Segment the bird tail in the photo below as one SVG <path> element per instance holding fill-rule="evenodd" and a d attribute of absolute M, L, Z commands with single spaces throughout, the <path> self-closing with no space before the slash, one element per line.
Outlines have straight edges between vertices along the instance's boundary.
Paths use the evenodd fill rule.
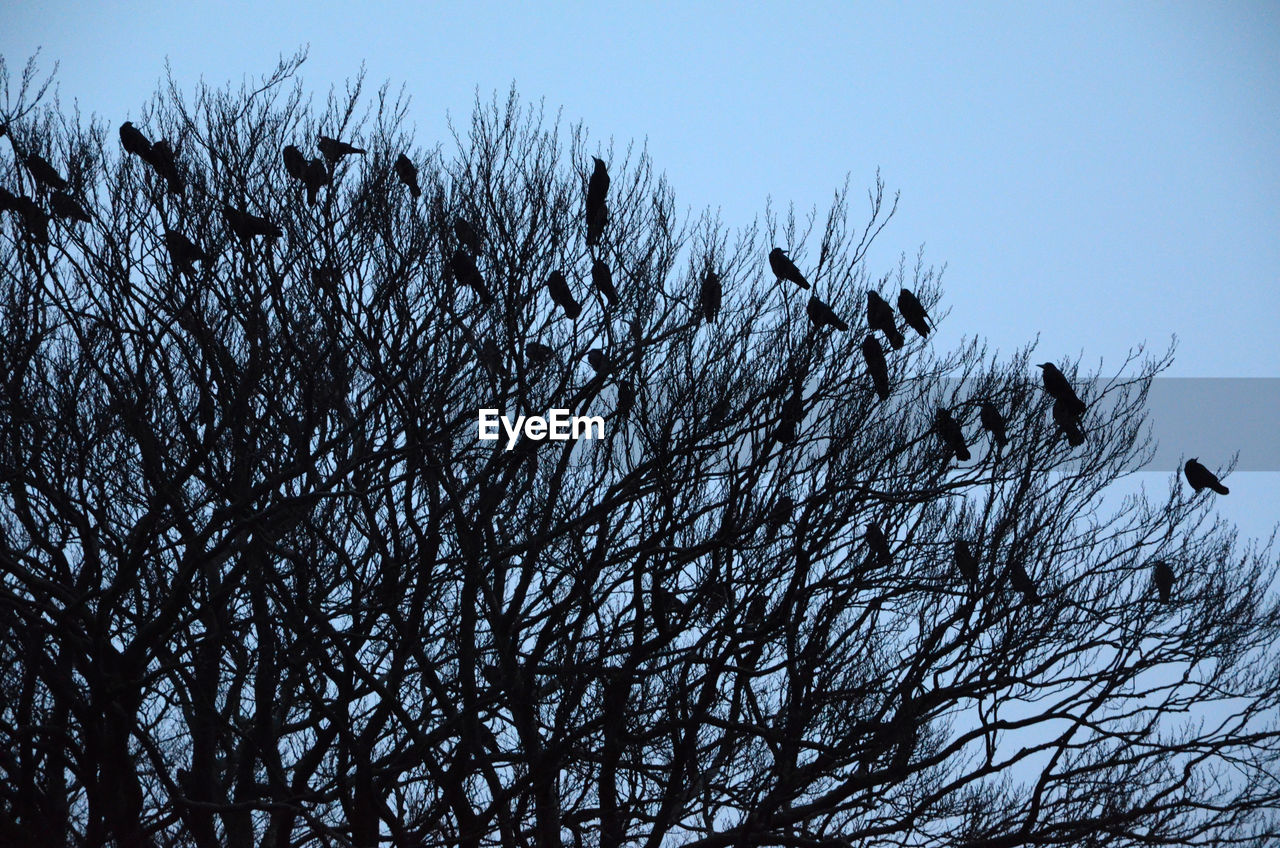
<path fill-rule="evenodd" d="M 971 458 L 971 454 L 967 447 L 962 446 L 956 450 L 956 456 L 959 461 L 969 461 Z"/>
<path fill-rule="evenodd" d="M 841 319 L 837 317 L 833 322 L 834 326 L 839 330 L 846 333 L 849 329 L 849 325 Z"/>
<path fill-rule="evenodd" d="M 1223 495 L 1229 494 L 1229 488 L 1219 482 L 1210 483 L 1212 489 L 1217 493 Z"/>
<path fill-rule="evenodd" d="M 903 334 L 896 328 L 886 328 L 886 334 L 891 344 L 892 348 L 896 350 L 902 348 L 905 342 Z"/>

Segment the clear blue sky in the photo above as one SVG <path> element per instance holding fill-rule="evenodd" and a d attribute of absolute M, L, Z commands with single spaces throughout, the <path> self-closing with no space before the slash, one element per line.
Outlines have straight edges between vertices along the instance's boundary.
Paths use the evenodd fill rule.
<path fill-rule="evenodd" d="M 1040 334 L 1043 357 L 1117 366 L 1129 347 L 1145 340 L 1161 351 L 1175 332 L 1180 342 L 1174 376 L 1280 378 L 1280 92 L 1280 4 L 923 4 L 696 4 L 631 4 L 618 11 L 603 4 L 365 3 L 357 7 L 328 3 L 8 3 L 0 13 L 0 51 L 16 72 L 38 46 L 46 68 L 58 60 L 61 98 L 115 122 L 137 114 L 170 62 L 179 81 L 219 84 L 268 71 L 279 54 L 310 45 L 303 82 L 320 96 L 366 64 L 370 81 L 404 83 L 413 98 L 412 118 L 424 148 L 446 139 L 445 114 L 465 123 L 477 86 L 484 98 L 515 83 L 525 100 L 540 99 L 603 138 L 644 140 L 685 207 L 719 206 L 726 224 L 748 224 L 771 195 L 777 205 L 824 206 L 848 172 L 859 197 L 879 166 L 890 189 L 903 191 L 899 214 L 873 259 L 887 270 L 896 252 L 927 245 L 927 259 L 949 265 L 944 281 L 951 317 L 937 343 L 951 346 L 964 333 L 979 333 L 1007 352 Z M 1220 509 L 1248 535 L 1266 534 L 1280 517 L 1280 473 L 1237 473 Z M 1234 445 L 1185 447 L 1211 466 L 1225 462 Z M 1161 490 L 1168 470 L 1147 480 Z"/>

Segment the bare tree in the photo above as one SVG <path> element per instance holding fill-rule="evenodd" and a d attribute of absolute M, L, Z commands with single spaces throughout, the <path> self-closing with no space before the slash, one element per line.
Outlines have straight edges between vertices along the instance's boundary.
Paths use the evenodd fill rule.
<path fill-rule="evenodd" d="M 3 75 L 9 153 L 0 153 L 0 334 L 0 843 L 143 846 L 693 845 L 697 846 L 1262 844 L 1275 836 L 1279 678 L 1270 549 L 1242 545 L 1175 476 L 1165 497 L 1104 504 L 1108 489 L 1143 463 L 1145 391 L 1170 358 L 1133 355 L 1110 379 L 1063 369 L 1088 402 L 1083 446 L 1063 440 L 1028 349 L 1000 359 L 975 339 L 948 353 L 914 332 L 900 351 L 884 347 L 890 396 L 882 401 L 862 359 L 867 293 L 909 290 L 940 324 L 946 316 L 937 272 L 920 261 L 873 273 L 865 257 L 895 208 L 878 177 L 860 225 L 846 186 L 825 216 L 774 213 L 735 231 L 710 214 L 686 219 L 642 150 L 600 144 L 510 97 L 481 103 L 448 148 L 414 145 L 404 96 L 355 81 L 314 109 L 295 77 L 298 55 L 253 86 L 160 92 L 123 132 L 61 110 L 32 65 L 15 85 Z M 479 409 L 517 417 L 561 409 L 605 419 L 603 439 L 481 441 Z M 768 256 L 780 246 L 812 291 L 778 280 Z M 942 409 L 973 454 L 963 462 L 935 430 Z M 982 433 L 984 404 L 1003 420 L 1003 450 Z M 810 293 L 852 330 L 808 319 Z M 39 155 L 67 186 L 62 189 L 24 164 Z M 86 221 L 56 212 L 57 191 L 84 209 Z M 715 309 L 707 322 L 704 282 L 715 277 Z"/>

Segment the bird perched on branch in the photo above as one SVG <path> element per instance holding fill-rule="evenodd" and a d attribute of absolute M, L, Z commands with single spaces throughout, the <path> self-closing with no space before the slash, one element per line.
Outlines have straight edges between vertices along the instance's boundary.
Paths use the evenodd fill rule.
<path fill-rule="evenodd" d="M 986 400 L 981 403 L 980 410 L 980 420 L 984 429 L 991 433 L 997 447 L 1002 448 L 1007 445 L 1006 422 L 996 406 L 990 400 Z"/>
<path fill-rule="evenodd" d="M 1073 412 L 1074 407 L 1069 401 L 1062 398 L 1056 398 L 1053 404 L 1052 413 L 1055 421 L 1060 430 L 1065 436 L 1070 447 L 1077 447 L 1085 442 L 1085 436 L 1078 423 L 1078 417 Z"/>
<path fill-rule="evenodd" d="M 130 122 L 126 121 L 118 129 L 122 147 L 128 152 L 147 161 L 152 146 L 148 138 Z"/>
<path fill-rule="evenodd" d="M 887 364 L 879 341 L 872 335 L 867 335 L 861 343 L 861 349 L 878 396 L 882 400 L 887 400 L 890 394 Z"/>
<path fill-rule="evenodd" d="M 897 328 L 892 307 L 876 291 L 868 290 L 867 295 L 867 321 L 870 329 L 883 332 L 894 350 L 899 349 L 904 345 L 905 340 L 902 334 Z"/>
<path fill-rule="evenodd" d="M 318 146 L 322 154 L 331 166 L 344 156 L 355 154 L 364 155 L 367 151 L 347 143 L 324 135 L 318 135 Z"/>
<path fill-rule="evenodd" d="M 287 145 L 282 150 L 281 154 L 286 173 L 294 179 L 305 182 L 308 160 L 300 150 L 295 145 Z"/>
<path fill-rule="evenodd" d="M 1152 562 L 1152 579 L 1161 601 L 1167 604 L 1171 599 L 1173 586 L 1175 581 L 1174 571 L 1168 563 L 1162 560 Z"/>
<path fill-rule="evenodd" d="M 616 306 L 619 300 L 619 296 L 613 283 L 612 271 L 603 259 L 597 258 L 593 262 L 591 272 L 593 284 L 605 298 L 609 306 Z"/>
<path fill-rule="evenodd" d="M 978 585 L 980 578 L 980 573 L 978 560 L 974 555 L 967 541 L 957 539 L 954 543 L 954 557 L 957 568 L 965 580 L 972 585 Z"/>
<path fill-rule="evenodd" d="M 194 262 L 199 261 L 206 264 L 210 259 L 207 253 L 182 233 L 174 230 L 167 230 L 165 237 L 166 246 L 176 267 L 187 274 L 194 274 Z"/>
<path fill-rule="evenodd" d="M 961 427 L 948 410 L 940 408 L 936 413 L 935 422 L 936 431 L 951 453 L 960 461 L 968 461 L 971 457 Z"/>
<path fill-rule="evenodd" d="M 1052 397 L 1063 402 L 1066 413 L 1076 418 L 1083 416 L 1086 410 L 1086 405 L 1079 397 L 1065 376 L 1054 364 L 1046 362 L 1038 365 L 1042 370 L 1042 378 L 1045 389 Z"/>
<path fill-rule="evenodd" d="M 588 246 L 598 246 L 608 219 L 607 203 L 606 201 L 610 180 L 605 162 L 597 157 L 592 157 L 594 162 L 593 171 L 589 179 L 585 207 L 587 233 L 586 242 Z"/>
<path fill-rule="evenodd" d="M 807 314 L 816 329 L 820 329 L 826 326 L 830 326 L 840 331 L 848 331 L 849 327 L 847 323 L 838 316 L 830 306 L 815 296 L 811 296 L 806 307 Z"/>
<path fill-rule="evenodd" d="M 242 244 L 247 244 L 255 237 L 264 237 L 268 239 L 277 239 L 284 235 L 282 229 L 264 217 L 258 216 L 224 203 L 222 213 L 230 228 Z"/>
<path fill-rule="evenodd" d="M 309 159 L 303 174 L 302 179 L 307 190 L 308 200 L 309 205 L 316 205 L 319 190 L 323 187 L 332 184 L 332 175 L 322 159 L 318 158 Z"/>
<path fill-rule="evenodd" d="M 1028 604 L 1039 603 L 1040 599 L 1034 583 L 1020 562 L 1014 561 L 1009 564 L 1009 578 L 1013 588 L 1023 594 L 1024 598 Z"/>
<path fill-rule="evenodd" d="M 69 219 L 74 221 L 91 222 L 91 218 L 81 204 L 70 195 L 64 192 L 55 192 L 50 197 L 50 208 L 54 215 L 61 219 Z"/>
<path fill-rule="evenodd" d="M 775 533 L 790 519 L 794 510 L 794 499 L 789 495 L 783 494 L 770 510 L 766 518 L 766 526 L 770 533 Z"/>
<path fill-rule="evenodd" d="M 68 183 L 48 161 L 38 154 L 32 153 L 23 157 L 23 163 L 34 179 L 43 187 L 61 191 L 68 187 Z"/>
<path fill-rule="evenodd" d="M 575 321 L 581 313 L 581 306 L 573 296 L 566 278 L 559 270 L 553 270 L 547 279 L 546 285 L 554 302 L 561 307 L 568 318 Z"/>
<path fill-rule="evenodd" d="M 476 255 L 480 255 L 483 245 L 483 239 L 477 227 L 469 220 L 461 215 L 456 215 L 453 221 L 453 231 L 456 238 L 467 250 Z"/>
<path fill-rule="evenodd" d="M 794 283 L 803 289 L 810 289 L 810 284 L 798 268 L 781 247 L 774 247 L 769 254 L 769 263 L 777 279 L 789 281 Z"/>
<path fill-rule="evenodd" d="M 586 357 L 592 368 L 599 374 L 605 374 L 611 369 L 611 362 L 603 350 L 597 348 L 589 350 Z"/>
<path fill-rule="evenodd" d="M 700 307 L 703 320 L 709 323 L 716 323 L 722 304 L 722 285 L 720 277 L 711 267 L 707 267 L 704 273 L 700 289 Z"/>
<path fill-rule="evenodd" d="M 421 194 L 421 189 L 418 180 L 418 170 L 415 164 L 404 153 L 400 153 L 394 163 L 394 168 L 398 177 L 409 189 L 412 198 L 417 199 Z"/>
<path fill-rule="evenodd" d="M 537 365 L 541 365 L 551 360 L 554 355 L 554 350 L 549 346 L 537 341 L 533 341 L 526 344 L 525 349 L 526 356 L 531 363 Z"/>
<path fill-rule="evenodd" d="M 460 247 L 453 254 L 450 264 L 450 268 L 455 278 L 475 291 L 484 305 L 492 304 L 493 298 L 485 283 L 474 258 Z"/>
<path fill-rule="evenodd" d="M 1215 474 L 1210 471 L 1205 466 L 1198 462 L 1198 458 L 1192 458 L 1185 463 L 1184 472 L 1187 480 L 1195 492 L 1200 492 L 1203 488 L 1208 488 L 1221 495 L 1229 495 L 1229 489 L 1221 483 Z"/>
<path fill-rule="evenodd" d="M 178 167 L 176 155 L 167 139 L 161 139 L 153 144 L 146 159 L 156 173 L 166 181 L 168 192 L 172 194 L 181 194 L 185 188 L 185 182 Z"/>
<path fill-rule="evenodd" d="M 897 300 L 898 309 L 906 323 L 910 326 L 923 338 L 929 335 L 931 322 L 926 310 L 914 293 L 905 288 L 902 288 Z"/>
<path fill-rule="evenodd" d="M 878 565 L 884 566 L 892 563 L 892 555 L 886 538 L 881 528 L 877 522 L 872 522 L 867 525 L 864 535 L 864 539 L 873 558 Z"/>

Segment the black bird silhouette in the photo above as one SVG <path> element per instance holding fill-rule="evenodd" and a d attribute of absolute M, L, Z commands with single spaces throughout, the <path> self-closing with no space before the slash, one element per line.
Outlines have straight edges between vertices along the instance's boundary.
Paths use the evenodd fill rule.
<path fill-rule="evenodd" d="M 602 293 L 610 306 L 616 306 L 619 300 L 618 294 L 614 286 L 611 269 L 603 259 L 598 258 L 593 261 L 591 273 L 594 286 Z"/>
<path fill-rule="evenodd" d="M 703 320 L 709 323 L 716 323 L 722 304 L 722 285 L 720 276 L 709 266 L 704 273 L 700 290 L 700 306 Z"/>
<path fill-rule="evenodd" d="M 973 554 L 967 541 L 958 540 L 954 542 L 954 557 L 957 568 L 964 579 L 972 585 L 978 585 L 980 576 L 978 559 Z"/>
<path fill-rule="evenodd" d="M 1027 603 L 1032 604 L 1039 602 L 1040 598 L 1038 594 L 1034 583 L 1020 562 L 1015 561 L 1010 563 L 1009 570 L 1009 576 L 1012 587 L 1022 593 Z"/>
<path fill-rule="evenodd" d="M 996 406 L 990 400 L 986 400 L 981 403 L 980 412 L 980 418 L 983 428 L 991 433 L 998 447 L 1002 448 L 1007 445 L 1006 422 Z"/>
<path fill-rule="evenodd" d="M 421 196 L 421 189 L 418 182 L 418 170 L 415 164 L 404 153 L 400 153 L 394 163 L 394 167 L 398 177 L 409 189 L 411 195 L 415 200 Z"/>
<path fill-rule="evenodd" d="M 939 408 L 936 414 L 935 428 L 939 436 L 954 456 L 961 461 L 968 461 L 971 457 L 961 427 L 948 410 Z"/>
<path fill-rule="evenodd" d="M 479 362 L 493 377 L 500 377 L 503 372 L 503 356 L 500 348 L 493 339 L 486 339 L 479 348 Z"/>
<path fill-rule="evenodd" d="M 67 182 L 48 161 L 38 154 L 32 153 L 23 158 L 24 164 L 35 180 L 42 186 L 56 190 L 65 190 L 68 186 Z"/>
<path fill-rule="evenodd" d="M 634 389 L 631 383 L 626 381 L 620 381 L 617 385 L 617 390 L 615 412 L 618 417 L 625 418 L 633 408 L 635 403 L 635 394 Z"/>
<path fill-rule="evenodd" d="M 673 634 L 671 623 L 685 611 L 685 604 L 672 592 L 656 582 L 651 591 L 651 613 L 654 623 L 660 634 L 665 638 L 670 638 Z"/>
<path fill-rule="evenodd" d="M 791 281 L 803 289 L 809 289 L 810 285 L 798 268 L 781 247 L 774 247 L 769 254 L 769 263 L 777 279 Z"/>
<path fill-rule="evenodd" d="M 287 145 L 282 150 L 282 159 L 287 174 L 294 179 L 305 182 L 308 160 L 297 146 Z"/>
<path fill-rule="evenodd" d="M 902 288 L 897 299 L 898 310 L 902 314 L 904 321 L 916 331 L 922 338 L 927 337 L 930 331 L 930 320 L 926 310 L 917 297 L 906 288 Z"/>
<path fill-rule="evenodd" d="M 313 158 L 308 161 L 302 178 L 307 191 L 309 205 L 316 205 L 319 190 L 323 187 L 332 184 L 332 175 L 321 158 Z"/>
<path fill-rule="evenodd" d="M 1162 560 L 1152 562 L 1152 579 L 1162 602 L 1167 603 L 1171 600 L 1173 586 L 1175 581 L 1174 571 L 1168 563 Z"/>
<path fill-rule="evenodd" d="M 1063 401 L 1067 413 L 1077 418 L 1083 416 L 1087 408 L 1085 403 L 1080 399 L 1067 379 L 1059 369 L 1054 364 L 1046 362 L 1038 365 L 1042 370 L 1042 378 L 1045 389 L 1054 398 Z"/>
<path fill-rule="evenodd" d="M 1073 407 L 1070 402 L 1062 398 L 1058 398 L 1054 401 L 1052 409 L 1053 418 L 1061 431 L 1066 437 L 1070 446 L 1077 447 L 1085 442 L 1085 436 L 1078 424 L 1078 417 L 1072 413 Z"/>
<path fill-rule="evenodd" d="M 2 187 L 0 187 L 0 211 L 10 211 L 21 212 L 21 205 L 18 197 Z"/>
<path fill-rule="evenodd" d="M 525 350 L 526 355 L 530 362 L 536 365 L 542 365 L 549 361 L 554 355 L 554 350 L 549 346 L 537 341 L 526 343 Z"/>
<path fill-rule="evenodd" d="M 599 374 L 607 373 L 611 366 L 609 359 L 601 349 L 596 348 L 588 351 L 586 358 L 593 369 Z"/>
<path fill-rule="evenodd" d="M 134 127 L 130 121 L 126 121 L 118 128 L 122 147 L 128 152 L 146 160 L 148 159 L 152 145 L 143 133 Z"/>
<path fill-rule="evenodd" d="M 815 296 L 811 296 L 806 307 L 807 313 L 815 328 L 820 329 L 825 326 L 830 326 L 842 331 L 848 331 L 849 325 L 835 313 L 830 306 Z"/>
<path fill-rule="evenodd" d="M 1188 482 L 1196 493 L 1207 487 L 1221 495 L 1229 495 L 1229 489 L 1220 482 L 1216 475 L 1205 466 L 1198 462 L 1198 458 L 1192 458 L 1185 463 L 1184 472 Z"/>
<path fill-rule="evenodd" d="M 48 231 L 49 216 L 31 197 L 10 195 L 13 199 L 15 211 L 19 212 L 23 226 L 31 239 L 42 245 L 47 245 L 49 240 Z"/>
<path fill-rule="evenodd" d="M 884 566 L 892 563 L 892 555 L 886 538 L 881 528 L 877 522 L 871 522 L 866 527 L 864 538 L 873 557 L 878 565 Z"/>
<path fill-rule="evenodd" d="M 477 228 L 465 217 L 459 215 L 454 217 L 453 226 L 453 231 L 456 238 L 467 250 L 476 255 L 480 254 L 483 244 L 483 239 Z"/>
<path fill-rule="evenodd" d="M 81 204 L 68 194 L 63 192 L 55 192 L 50 197 L 50 208 L 54 215 L 58 218 L 84 222 L 91 222 L 91 218 Z"/>
<path fill-rule="evenodd" d="M 280 238 L 283 234 L 282 229 L 266 218 L 233 207 L 224 203 L 222 213 L 229 226 L 243 244 L 247 244 L 255 237 L 264 237 L 268 239 Z"/>
<path fill-rule="evenodd" d="M 318 146 L 322 154 L 331 166 L 344 156 L 354 154 L 364 155 L 366 151 L 350 144 L 324 135 L 318 135 Z"/>
<path fill-rule="evenodd" d="M 174 230 L 167 230 L 165 237 L 166 246 L 176 267 L 187 274 L 194 274 L 194 262 L 199 261 L 206 264 L 209 260 L 208 254 L 182 233 Z"/>
<path fill-rule="evenodd" d="M 606 201 L 610 180 L 605 163 L 597 157 L 593 157 L 594 164 L 593 171 L 588 183 L 585 209 L 587 233 L 586 243 L 589 247 L 598 245 L 608 220 L 608 214 Z"/>
<path fill-rule="evenodd" d="M 791 518 L 794 508 L 794 501 L 792 497 L 784 494 L 779 498 L 766 517 L 766 526 L 771 533 L 776 531 Z"/>
<path fill-rule="evenodd" d="M 867 318 L 868 326 L 873 330 L 881 330 L 889 341 L 893 349 L 899 349 L 904 345 L 905 340 L 902 334 L 897 328 L 892 307 L 876 291 L 868 290 L 867 295 Z"/>
<path fill-rule="evenodd" d="M 881 400 L 888 399 L 890 392 L 887 365 L 880 343 L 873 335 L 869 335 L 861 342 L 861 349 L 869 372 L 872 377 L 876 392 Z"/>
<path fill-rule="evenodd" d="M 574 299 L 568 283 L 563 274 L 558 270 L 553 270 L 547 279 L 546 284 L 553 301 L 562 308 L 566 316 L 573 321 L 581 314 L 581 305 Z"/>
<path fill-rule="evenodd" d="M 153 144 L 146 159 L 156 173 L 166 181 L 169 194 L 181 194 L 185 187 L 185 183 L 178 168 L 175 154 L 168 140 L 162 139 Z"/>
<path fill-rule="evenodd" d="M 451 271 L 459 281 L 476 291 L 482 303 L 487 305 L 492 303 L 493 299 L 492 295 L 488 289 L 472 255 L 460 248 L 454 251 L 450 264 Z"/>

